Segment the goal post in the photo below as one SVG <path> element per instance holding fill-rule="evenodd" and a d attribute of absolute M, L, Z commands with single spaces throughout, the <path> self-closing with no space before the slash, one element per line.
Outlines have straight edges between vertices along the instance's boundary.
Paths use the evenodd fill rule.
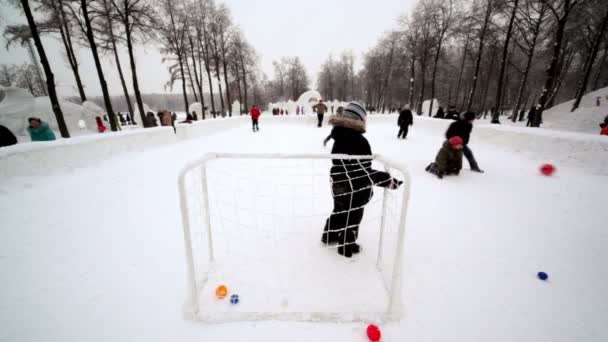
<path fill-rule="evenodd" d="M 185 303 L 185 313 L 191 319 L 213 322 L 272 320 L 307 321 L 383 321 L 399 319 L 401 315 L 401 282 L 406 221 L 411 182 L 406 167 L 380 155 L 362 156 L 322 154 L 270 153 L 211 153 L 184 166 L 179 174 L 178 185 L 185 252 L 188 294 Z M 351 260 L 335 253 L 336 248 L 322 244 L 320 240 L 325 222 L 333 211 L 330 172 L 334 160 L 372 161 L 374 169 L 386 171 L 404 183 L 396 190 L 374 187 L 375 194 L 365 208 L 357 242 L 362 245 L 362 252 Z M 229 292 L 228 298 L 216 299 L 215 288 L 220 285 L 227 285 Z M 231 306 L 229 296 L 238 293 L 241 302 Z"/>

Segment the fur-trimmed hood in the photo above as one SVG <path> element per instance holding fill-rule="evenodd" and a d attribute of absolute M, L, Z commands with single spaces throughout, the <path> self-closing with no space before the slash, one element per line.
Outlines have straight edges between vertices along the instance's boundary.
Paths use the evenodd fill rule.
<path fill-rule="evenodd" d="M 342 127 L 352 129 L 358 132 L 362 133 L 366 133 L 366 122 L 361 120 L 357 120 L 349 118 L 339 115 L 334 115 L 329 119 L 329 124 L 330 124 L 336 127 Z"/>

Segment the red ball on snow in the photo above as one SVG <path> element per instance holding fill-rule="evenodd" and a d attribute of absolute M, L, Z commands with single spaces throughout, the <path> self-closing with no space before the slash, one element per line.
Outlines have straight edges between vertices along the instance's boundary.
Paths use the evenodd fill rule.
<path fill-rule="evenodd" d="M 372 324 L 373 325 L 369 325 L 367 329 L 367 335 L 369 339 L 369 340 L 374 342 L 379 341 L 381 337 L 381 333 L 378 327 L 377 326 Z"/>
<path fill-rule="evenodd" d="M 542 165 L 540 170 L 543 175 L 548 176 L 552 175 L 555 171 L 555 167 L 551 164 L 545 164 L 543 165 Z"/>

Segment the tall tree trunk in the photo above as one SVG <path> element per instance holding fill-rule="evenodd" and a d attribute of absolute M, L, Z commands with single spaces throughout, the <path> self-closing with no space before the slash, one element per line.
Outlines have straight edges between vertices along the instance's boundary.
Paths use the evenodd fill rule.
<path fill-rule="evenodd" d="M 202 120 L 205 120 L 205 107 L 206 107 L 204 94 L 203 89 L 203 71 L 202 60 L 202 56 L 200 48 L 200 45 L 197 41 L 198 62 L 199 69 L 198 67 L 199 76 L 198 77 L 200 81 L 200 83 L 198 83 L 200 96 L 201 96 L 202 118 Z"/>
<path fill-rule="evenodd" d="M 421 69 L 420 73 L 421 77 L 421 86 L 418 97 L 417 104 L 417 108 L 416 110 L 418 115 L 422 115 L 422 109 L 424 98 L 425 84 L 426 62 L 426 56 L 427 52 L 425 51 L 423 54 L 421 61 Z"/>
<path fill-rule="evenodd" d="M 104 100 L 104 102 L 110 123 L 111 128 L 112 132 L 117 130 L 116 121 L 115 115 L 113 110 L 105 78 L 98 53 L 96 43 L 94 37 L 88 12 L 87 4 L 88 0 L 82 0 L 80 1 L 87 32 L 86 34 L 93 56 L 102 91 Z"/>
<path fill-rule="evenodd" d="M 194 52 L 194 47 L 192 38 L 189 34 L 189 41 L 191 52 L 192 63 L 193 65 L 196 84 L 198 90 L 200 95 L 202 107 L 204 104 L 202 88 L 197 68 L 197 64 Z"/>
<path fill-rule="evenodd" d="M 131 27 L 129 23 L 129 17 L 125 12 L 125 20 L 124 24 L 126 33 L 126 38 L 129 57 L 132 80 L 133 89 L 136 100 L 137 106 L 140 113 L 140 118 L 142 123 L 142 127 L 146 127 L 146 123 L 143 102 L 138 82 L 137 71 L 134 55 L 131 33 Z M 134 119 L 135 113 L 132 113 Z"/>
<path fill-rule="evenodd" d="M 579 107 L 581 100 L 583 96 L 586 92 L 590 74 L 596 58 L 608 21 L 608 12 L 607 10 L 600 26 L 596 34 L 591 52 L 585 67 L 584 73 L 578 85 L 577 90 L 577 95 L 571 111 L 575 111 Z"/>
<path fill-rule="evenodd" d="M 543 20 L 544 15 L 546 11 L 546 7 L 543 5 L 539 12 L 539 17 L 537 21 L 533 30 L 533 35 L 531 43 L 529 50 L 527 54 L 527 60 L 526 65 L 520 86 L 518 92 L 515 108 L 516 112 L 519 111 L 522 101 L 523 94 L 527 84 L 527 82 L 533 59 L 537 43 L 537 41 L 540 31 L 540 27 Z M 513 122 L 516 122 L 516 115 L 512 119 Z M 526 102 L 527 105 L 527 99 Z"/>
<path fill-rule="evenodd" d="M 225 106 L 222 88 L 221 83 L 221 70 L 219 64 L 219 59 L 218 57 L 214 57 L 215 64 L 216 70 L 215 68 L 217 82 L 218 82 L 219 93 L 220 97 L 220 101 L 222 112 L 222 118 L 225 114 Z"/>
<path fill-rule="evenodd" d="M 128 90 L 123 73 L 117 49 L 116 43 L 114 37 L 112 37 L 112 47 L 116 63 L 117 68 L 119 75 L 125 98 L 125 99 L 127 103 L 127 107 L 130 114 L 134 114 L 132 103 L 130 97 Z"/>
<path fill-rule="evenodd" d="M 509 45 L 511 38 L 513 25 L 516 15 L 519 0 L 514 0 L 513 7 L 505 39 L 505 43 L 502 51 L 500 72 L 499 72 L 497 89 L 495 98 L 495 102 L 494 111 L 492 114 L 492 118 L 491 123 L 496 124 L 500 124 L 499 117 L 500 113 L 502 104 L 503 90 L 503 83 L 504 79 L 508 53 Z"/>
<path fill-rule="evenodd" d="M 209 54 L 209 47 L 207 46 L 202 46 L 202 41 L 200 37 L 199 38 L 199 45 L 201 45 L 204 56 L 205 68 L 207 75 L 210 92 L 210 97 L 212 113 L 213 118 L 216 118 L 216 112 L 214 95 L 212 78 L 211 73 L 210 61 Z M 205 40 L 205 45 L 207 45 L 209 41 Z"/>
<path fill-rule="evenodd" d="M 21 0 L 22 8 L 27 19 L 30 30 L 45 73 L 48 92 L 52 106 L 60 131 L 62 137 L 66 139 L 70 137 L 63 115 L 56 92 L 54 79 L 54 75 L 51 69 L 34 20 L 28 0 Z"/>
<path fill-rule="evenodd" d="M 460 97 L 460 91 L 462 82 L 462 78 L 466 62 L 466 58 L 468 50 L 469 40 L 469 35 L 467 34 L 464 47 L 463 50 L 463 54 L 457 83 L 456 94 L 456 102 L 461 102 L 459 101 Z M 464 106 L 464 100 L 462 104 L 457 107 L 461 109 L 462 109 L 463 104 Z"/>
<path fill-rule="evenodd" d="M 184 98 L 185 112 L 188 113 L 189 107 L 186 85 L 185 75 L 183 62 L 182 55 L 181 51 L 177 53 L 179 66 L 180 66 L 180 71 L 181 75 L 183 96 Z"/>
<path fill-rule="evenodd" d="M 248 102 L 248 98 L 247 79 L 247 75 L 244 62 L 241 53 L 241 61 L 242 75 L 243 83 L 244 97 L 245 111 L 248 111 L 249 109 Z"/>
<path fill-rule="evenodd" d="M 487 4 L 484 22 L 480 33 L 479 44 L 475 67 L 474 75 L 472 80 L 472 84 L 466 107 L 466 111 L 470 111 L 472 108 L 474 97 L 475 92 L 479 75 L 479 71 L 485 42 L 485 38 L 492 10 L 492 4 L 493 0 L 486 0 Z"/>
<path fill-rule="evenodd" d="M 189 77 L 189 84 L 194 96 L 195 102 L 198 102 L 198 97 L 195 86 L 194 85 L 191 71 L 188 60 L 187 51 L 184 51 L 184 56 L 183 60 L 186 67 L 186 70 Z M 188 115 L 189 111 L 189 108 L 186 112 Z"/>
<path fill-rule="evenodd" d="M 230 118 L 232 115 L 232 101 L 230 91 L 229 81 L 228 79 L 227 66 L 225 52 L 222 57 L 223 71 L 226 89 L 227 103 L 229 115 Z"/>
<path fill-rule="evenodd" d="M 408 104 L 412 110 L 413 108 L 413 97 L 415 81 L 415 56 L 412 56 L 410 63 L 410 76 L 409 85 Z"/>
<path fill-rule="evenodd" d="M 564 7 L 564 12 L 562 16 L 557 18 L 557 25 L 555 31 L 555 38 L 553 46 L 553 52 L 549 66 L 546 70 L 546 77 L 539 101 L 539 107 L 531 123 L 531 127 L 540 127 L 542 120 L 542 114 L 545 109 L 550 96 L 550 92 L 554 87 L 554 83 L 558 73 L 558 62 L 562 47 L 564 33 L 569 14 L 573 6 L 571 4 L 571 0 L 564 0 L 563 9 Z"/>
<path fill-rule="evenodd" d="M 57 5 L 54 0 L 51 3 L 55 11 L 61 18 L 60 29 L 61 38 L 64 45 L 70 66 L 73 72 L 80 98 L 82 102 L 86 101 L 87 99 L 81 79 L 79 72 L 79 66 L 74 52 L 72 43 L 71 36 L 65 13 L 63 6 L 63 2 L 60 0 Z"/>
<path fill-rule="evenodd" d="M 603 54 L 596 74 L 594 78 L 592 90 L 593 91 L 597 90 L 599 85 L 599 80 L 603 71 L 604 66 L 606 62 L 606 60 L 608 56 L 608 43 L 604 48 Z"/>
<path fill-rule="evenodd" d="M 483 85 L 483 89 L 480 100 L 481 100 L 481 104 L 480 111 L 485 114 L 486 107 L 484 106 L 486 105 L 488 92 L 491 81 L 491 77 L 493 74 L 492 70 L 496 59 L 497 49 L 495 46 L 494 49 L 490 51 L 490 60 L 485 81 Z M 484 119 L 485 119 L 485 115 L 484 114 Z"/>
<path fill-rule="evenodd" d="M 242 111 L 243 101 L 243 96 L 242 92 L 241 85 L 240 77 L 237 77 L 236 79 L 238 95 L 239 104 L 238 113 L 240 115 L 242 115 L 243 109 Z M 238 75 L 238 71 L 236 74 Z M 238 65 L 237 68 L 238 70 Z"/>
<path fill-rule="evenodd" d="M 31 63 L 34 67 L 38 84 L 43 94 L 43 95 L 48 96 L 48 92 L 47 87 L 44 86 L 44 81 L 42 75 L 42 71 L 40 70 L 40 66 L 38 62 L 34 48 L 30 39 L 26 39 L 25 44 L 27 45 L 28 55 L 29 53 Z M 9 82 L 10 85 L 13 82 Z"/>
<path fill-rule="evenodd" d="M 107 21 L 108 25 L 108 31 L 110 40 L 112 45 L 112 49 L 120 79 L 123 90 L 127 104 L 127 106 L 129 113 L 133 114 L 132 102 L 131 102 L 127 86 L 124 77 L 122 69 L 121 64 L 117 50 L 116 38 L 114 34 L 113 27 L 113 22 L 109 17 Z M 104 7 L 106 12 L 110 14 L 110 5 L 108 4 L 108 0 L 103 0 Z"/>
<path fill-rule="evenodd" d="M 431 101 L 429 109 L 429 116 L 432 116 L 433 105 L 435 96 L 435 87 L 436 75 L 438 64 L 439 59 L 444 38 L 446 32 L 442 31 L 438 40 L 438 45 L 434 60 L 434 64 L 433 69 L 431 83 Z"/>

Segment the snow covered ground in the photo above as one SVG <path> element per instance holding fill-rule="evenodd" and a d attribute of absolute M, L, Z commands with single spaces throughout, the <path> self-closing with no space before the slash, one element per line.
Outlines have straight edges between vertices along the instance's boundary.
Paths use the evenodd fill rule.
<path fill-rule="evenodd" d="M 89 167 L 34 177 L 11 177 L 0 179 L 0 341 L 285 341 L 366 341 L 364 324 L 257 322 L 206 324 L 183 320 L 182 306 L 187 292 L 183 241 L 176 177 L 183 165 L 209 151 L 242 152 L 329 152 L 320 143 L 330 129 L 286 122 L 265 122 L 262 116 L 260 134 L 253 134 L 246 122 L 198 139 L 175 143 L 138 153 L 119 155 Z M 408 215 L 402 297 L 405 315 L 400 321 L 381 325 L 384 341 L 608 341 L 608 295 L 608 271 L 604 264 L 608 259 L 605 199 L 608 189 L 608 176 L 603 169 L 581 167 L 581 160 L 546 160 L 545 156 L 525 154 L 507 144 L 496 144 L 496 137 L 474 131 L 471 146 L 485 174 L 470 173 L 466 162 L 462 175 L 439 180 L 424 172 L 424 167 L 433 159 L 441 143 L 444 126 L 415 124 L 407 141 L 396 140 L 397 128 L 393 120 L 370 120 L 367 136 L 375 152 L 406 163 L 412 176 L 411 199 Z M 550 178 L 539 175 L 538 166 L 544 161 L 556 163 L 558 172 Z M 304 265 L 310 277 L 322 277 L 316 265 Z M 535 278 L 538 271 L 548 272 L 550 281 L 543 282 Z M 605 152 L 593 150 L 592 158 L 605 159 Z M 311 227 L 310 232 L 316 239 L 322 227 Z"/>
<path fill-rule="evenodd" d="M 540 128 L 553 130 L 568 131 L 586 133 L 598 135 L 601 129 L 599 125 L 608 114 L 608 88 L 603 88 L 589 93 L 582 98 L 579 108 L 575 111 L 571 112 L 574 100 L 568 101 L 557 105 L 547 110 L 543 115 L 543 123 Z M 530 108 L 526 108 L 525 120 L 514 123 L 505 116 L 501 118 L 501 123 L 510 126 L 514 125 L 526 127 L 527 115 Z M 491 120 L 491 115 L 486 116 L 487 123 Z M 599 107 L 597 103 L 599 97 Z"/>

